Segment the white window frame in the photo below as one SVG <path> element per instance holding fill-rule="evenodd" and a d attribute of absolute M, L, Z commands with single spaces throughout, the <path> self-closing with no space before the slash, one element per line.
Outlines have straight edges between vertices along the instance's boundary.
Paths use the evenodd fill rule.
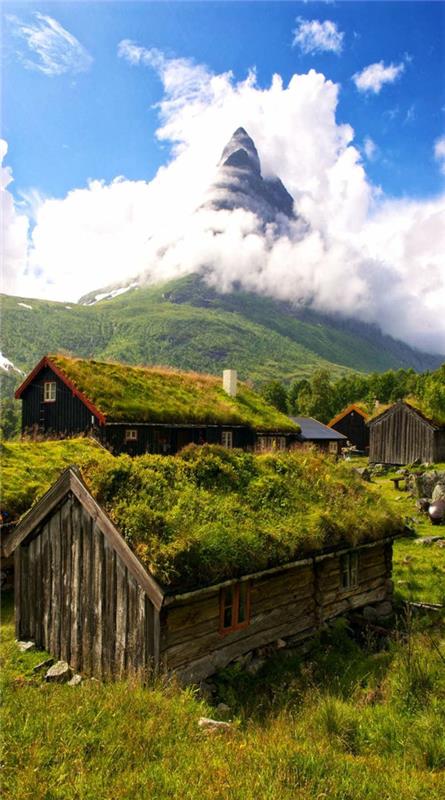
<path fill-rule="evenodd" d="M 232 450 L 233 447 L 233 431 L 231 430 L 223 430 L 221 434 L 221 442 L 222 446 Z"/>
<path fill-rule="evenodd" d="M 353 552 L 344 553 L 340 558 L 340 585 L 343 592 L 357 587 L 359 582 L 358 576 L 359 570 L 359 555 L 357 551 L 351 551 Z"/>
<path fill-rule="evenodd" d="M 56 402 L 56 391 L 57 391 L 56 387 L 57 385 L 55 381 L 45 381 L 43 387 L 43 399 L 45 403 Z"/>
<path fill-rule="evenodd" d="M 134 442 L 138 440 L 138 433 L 137 429 L 126 429 L 125 432 L 125 442 Z"/>

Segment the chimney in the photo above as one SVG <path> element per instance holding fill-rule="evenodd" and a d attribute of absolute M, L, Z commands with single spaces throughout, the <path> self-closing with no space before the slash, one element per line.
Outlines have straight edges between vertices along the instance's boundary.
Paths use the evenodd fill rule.
<path fill-rule="evenodd" d="M 237 393 L 237 371 L 232 369 L 228 369 L 223 371 L 223 389 L 228 395 L 232 397 L 236 397 Z"/>

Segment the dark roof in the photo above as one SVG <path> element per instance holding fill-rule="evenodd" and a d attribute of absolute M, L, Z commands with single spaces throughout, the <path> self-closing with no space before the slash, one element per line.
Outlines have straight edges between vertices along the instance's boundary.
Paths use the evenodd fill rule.
<path fill-rule="evenodd" d="M 300 439 L 308 441 L 317 440 L 342 440 L 346 441 L 347 437 L 335 430 L 327 426 L 311 417 L 293 416 L 292 415 L 291 420 L 301 427 Z"/>

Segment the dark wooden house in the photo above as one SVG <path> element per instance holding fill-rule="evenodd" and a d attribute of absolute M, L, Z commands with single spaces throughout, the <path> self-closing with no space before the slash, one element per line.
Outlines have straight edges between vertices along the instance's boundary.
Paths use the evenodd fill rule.
<path fill-rule="evenodd" d="M 369 429 L 366 424 L 368 416 L 357 404 L 351 404 L 344 409 L 331 420 L 328 424 L 329 427 L 344 435 L 351 444 L 360 451 L 367 452 L 369 445 Z"/>
<path fill-rule="evenodd" d="M 302 444 L 312 444 L 322 451 L 329 452 L 335 455 L 339 455 L 347 442 L 347 438 L 344 434 L 325 425 L 312 417 L 294 416 L 289 418 L 301 429 L 297 440 Z"/>
<path fill-rule="evenodd" d="M 369 456 L 370 462 L 397 465 L 404 465 L 416 461 L 432 463 L 445 461 L 445 426 L 428 418 L 418 409 L 406 401 L 399 401 L 368 421 L 370 435 Z"/>
<path fill-rule="evenodd" d="M 56 438 L 90 433 L 114 453 L 125 452 L 134 455 L 146 453 L 174 454 L 190 443 L 200 444 L 207 443 L 254 450 L 289 448 L 297 439 L 298 427 L 286 416 L 268 404 L 245 384 L 238 382 L 235 370 L 225 370 L 222 381 L 216 377 L 161 368 L 148 368 L 55 355 L 44 357 L 16 391 L 15 397 L 22 400 L 22 433 Z"/>
<path fill-rule="evenodd" d="M 349 611 L 391 598 L 392 537 L 354 546 L 340 545 L 309 553 L 290 563 L 255 572 L 190 591 L 167 592 L 139 560 L 83 482 L 78 472 L 70 467 L 20 522 L 6 546 L 6 554 L 15 553 L 16 577 L 15 585 L 16 633 L 18 640 L 33 640 L 55 657 L 68 661 L 75 670 L 107 680 L 133 675 L 144 680 L 152 669 L 176 673 L 185 682 L 197 682 L 242 655 L 281 639 L 293 644 L 312 635 L 327 620 Z"/>

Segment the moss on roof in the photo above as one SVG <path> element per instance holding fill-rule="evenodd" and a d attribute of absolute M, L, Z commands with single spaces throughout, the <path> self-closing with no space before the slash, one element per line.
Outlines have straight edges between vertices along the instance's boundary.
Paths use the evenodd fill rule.
<path fill-rule="evenodd" d="M 73 358 L 61 355 L 47 356 L 106 417 L 108 421 L 121 422 L 147 422 L 243 424 L 258 430 L 297 432 L 299 428 L 284 414 L 278 411 L 245 384 L 239 381 L 237 397 L 233 399 L 223 391 L 221 378 L 209 375 L 182 371 L 159 367 L 136 367 L 115 363 Z"/>
<path fill-rule="evenodd" d="M 23 510 L 54 481 L 65 466 L 76 459 L 90 490 L 105 509 L 140 560 L 168 591 L 188 590 L 293 561 L 308 552 L 343 543 L 354 545 L 401 532 L 403 523 L 386 502 L 363 482 L 345 463 L 338 463 L 316 451 L 306 450 L 259 456 L 218 446 L 191 446 L 175 456 L 115 457 L 86 440 L 68 442 L 10 443 L 2 446 L 5 469 L 6 507 Z"/>

